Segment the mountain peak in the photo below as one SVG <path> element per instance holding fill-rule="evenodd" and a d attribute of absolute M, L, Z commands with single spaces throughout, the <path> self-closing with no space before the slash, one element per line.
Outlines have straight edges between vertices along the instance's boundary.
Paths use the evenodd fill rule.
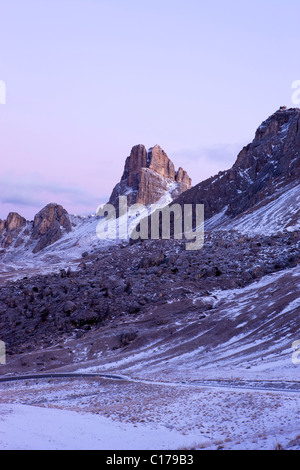
<path fill-rule="evenodd" d="M 190 203 L 205 204 L 205 219 L 222 214 L 228 218 L 233 218 L 249 210 L 255 206 L 265 204 L 271 197 L 275 197 L 278 191 L 282 192 L 287 188 L 291 188 L 298 184 L 300 176 L 300 109 L 294 108 L 288 109 L 281 107 L 258 127 L 253 141 L 241 150 L 232 168 L 206 180 L 197 185 L 178 198 L 176 202 L 181 204 Z"/>
<path fill-rule="evenodd" d="M 71 230 L 71 225 L 67 211 L 60 205 L 55 203 L 51 203 L 46 206 L 34 217 L 33 228 L 31 236 L 31 240 L 39 240 L 32 253 L 36 253 L 49 246 L 61 238 L 63 231 L 70 232 Z"/>
<path fill-rule="evenodd" d="M 300 108 L 290 108 L 288 109 L 284 106 L 282 106 L 273 114 L 260 125 L 256 132 L 255 139 L 258 141 L 263 139 L 273 137 L 277 135 L 282 130 L 283 126 L 289 127 L 294 120 L 298 121 L 300 116 Z"/>
<path fill-rule="evenodd" d="M 157 144 L 148 150 L 144 145 L 139 144 L 134 146 L 131 151 L 130 155 L 126 160 L 123 174 L 120 182 L 115 187 L 110 198 L 109 203 L 116 205 L 120 196 L 128 196 L 128 206 L 136 203 L 145 205 L 154 204 L 162 197 L 168 193 L 172 199 L 178 196 L 191 187 L 191 179 L 186 172 L 180 167 L 177 172 L 173 163 L 169 158 L 164 150 Z"/>
<path fill-rule="evenodd" d="M 240 152 L 232 169 L 250 170 L 251 176 L 254 181 L 261 176 L 266 177 L 267 173 L 275 177 L 291 172 L 292 161 L 296 162 L 294 158 L 299 156 L 300 148 L 300 109 L 295 108 L 287 109 L 282 107 L 261 124 L 256 131 L 254 140 Z"/>

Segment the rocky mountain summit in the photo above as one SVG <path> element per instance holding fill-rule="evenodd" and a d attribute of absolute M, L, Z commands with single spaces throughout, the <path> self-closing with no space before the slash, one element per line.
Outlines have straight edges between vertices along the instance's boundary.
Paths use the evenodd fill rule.
<path fill-rule="evenodd" d="M 38 240 L 38 241 L 32 253 L 37 253 L 47 246 L 51 245 L 61 238 L 61 237 L 65 230 L 68 234 L 72 229 L 70 220 L 67 212 L 61 205 L 53 204 L 49 204 L 36 215 L 33 222 L 33 227 L 31 236 L 31 240 Z"/>
<path fill-rule="evenodd" d="M 132 148 L 129 158 L 127 157 L 123 174 L 120 181 L 114 188 L 109 201 L 110 204 L 117 205 L 119 196 L 127 196 L 127 205 L 137 204 L 147 205 L 156 203 L 168 192 L 173 200 L 174 199 L 191 187 L 191 179 L 186 172 L 180 167 L 177 172 L 173 163 L 159 145 L 156 145 L 147 151 L 144 145 L 137 145 Z"/>
<path fill-rule="evenodd" d="M 67 212 L 61 205 L 50 203 L 45 207 L 34 217 L 34 221 L 30 222 L 16 213 L 10 213 L 5 221 L 0 220 L 0 244 L 2 249 L 17 248 L 23 245 L 31 248 L 34 254 L 40 251 L 58 241 L 65 232 L 69 233 L 72 229 L 69 217 Z"/>
<path fill-rule="evenodd" d="M 277 199 L 281 195 L 299 185 L 300 169 L 300 109 L 295 108 L 289 109 L 282 107 L 261 124 L 257 130 L 253 141 L 240 152 L 232 168 L 222 172 L 198 184 L 180 196 L 175 202 L 181 204 L 205 204 L 205 220 L 215 217 L 212 225 L 216 226 L 216 222 L 220 222 L 223 227 L 224 221 L 232 220 L 238 216 L 243 215 Z M 293 218 L 299 220 L 299 212 L 295 205 L 296 216 Z"/>

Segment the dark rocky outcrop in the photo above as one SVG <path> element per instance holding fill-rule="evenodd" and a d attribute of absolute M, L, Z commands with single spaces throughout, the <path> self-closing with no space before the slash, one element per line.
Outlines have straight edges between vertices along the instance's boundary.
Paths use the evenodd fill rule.
<path fill-rule="evenodd" d="M 205 220 L 224 210 L 226 215 L 232 218 L 244 212 L 256 204 L 263 202 L 266 197 L 275 193 L 278 188 L 299 183 L 300 171 L 300 109 L 286 109 L 282 107 L 259 126 L 256 132 L 253 142 L 243 148 L 232 168 L 206 180 L 198 184 L 180 196 L 175 202 L 182 204 L 205 204 Z"/>

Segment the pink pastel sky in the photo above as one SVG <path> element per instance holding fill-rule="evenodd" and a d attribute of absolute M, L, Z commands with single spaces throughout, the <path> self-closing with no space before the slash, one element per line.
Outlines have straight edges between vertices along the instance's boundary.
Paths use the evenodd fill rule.
<path fill-rule="evenodd" d="M 253 0 L 249 1 L 225 0 L 148 0 L 0 0 L 0 79 L 6 83 L 6 105 L 0 105 L 0 218 L 5 219 L 11 210 L 31 219 L 48 202 L 59 202 L 71 213 L 94 213 L 99 204 L 107 201 L 114 185 L 119 181 L 126 158 L 135 144 L 143 144 L 148 148 L 158 143 L 178 167 L 183 166 L 191 176 L 194 184 L 232 166 L 240 149 L 252 140 L 257 126 L 282 105 L 292 106 L 292 83 L 300 78 L 298 47 L 300 43 L 300 0 Z"/>

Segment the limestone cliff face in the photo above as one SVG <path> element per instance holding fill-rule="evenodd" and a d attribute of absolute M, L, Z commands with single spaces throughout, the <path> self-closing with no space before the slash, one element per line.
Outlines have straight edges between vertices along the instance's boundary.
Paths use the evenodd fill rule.
<path fill-rule="evenodd" d="M 115 187 L 110 198 L 109 203 L 117 206 L 119 196 L 128 196 L 127 202 L 129 206 L 136 203 L 145 205 L 154 204 L 169 191 L 172 198 L 177 197 L 191 187 L 191 179 L 186 172 L 180 167 L 176 173 L 174 165 L 165 152 L 158 144 L 148 150 L 142 145 L 137 145 L 132 148 L 130 156 L 126 159 L 124 171 L 120 182 Z"/>

